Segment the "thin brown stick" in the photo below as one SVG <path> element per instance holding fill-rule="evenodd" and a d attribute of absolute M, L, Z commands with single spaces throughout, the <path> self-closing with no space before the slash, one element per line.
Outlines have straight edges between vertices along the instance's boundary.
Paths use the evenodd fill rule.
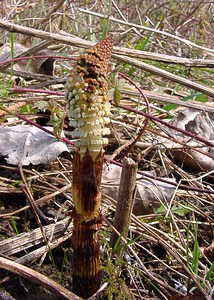
<path fill-rule="evenodd" d="M 28 202 L 32 210 L 32 212 L 38 225 L 40 228 L 43 235 L 44 241 L 47 242 L 46 235 L 45 237 L 43 229 L 39 216 L 41 216 L 44 220 L 49 221 L 49 217 L 48 219 L 37 206 L 35 202 L 32 194 L 29 187 L 24 175 L 23 171 L 22 166 L 23 165 L 19 164 L 19 168 L 20 174 L 24 184 L 24 188 L 22 188 L 24 193 L 26 194 Z"/>
<path fill-rule="evenodd" d="M 65 1 L 66 0 L 60 0 L 62 1 L 57 1 L 55 6 L 49 11 L 48 11 L 47 15 L 43 18 L 42 23 L 43 26 L 45 23 L 45 26 L 48 20 L 49 22 L 49 18 L 62 6 Z M 35 26 L 33 27 L 38 28 L 41 26 L 41 21 L 39 20 L 35 25 Z"/>
<path fill-rule="evenodd" d="M 58 34 L 41 30 L 36 29 L 20 25 L 15 24 L 1 19 L 0 22 L 0 27 L 1 27 L 8 31 L 13 32 L 19 33 L 40 38 L 45 40 L 58 41 L 68 44 L 74 45 L 78 47 L 82 47 L 86 48 L 90 47 L 94 45 L 94 43 L 86 41 L 76 37 L 71 37 L 67 35 Z"/>
<path fill-rule="evenodd" d="M 184 39 L 176 35 L 174 35 L 168 32 L 162 31 L 152 28 L 136 24 L 121 20 L 115 18 L 111 16 L 109 17 L 110 21 L 125 25 L 130 27 L 147 30 L 147 31 L 154 32 L 154 33 L 167 36 L 173 39 L 173 40 L 177 40 L 191 47 L 197 48 L 205 51 L 208 53 L 214 53 L 214 50 L 209 48 L 206 48 L 202 46 L 198 45 L 194 43 L 189 40 Z M 78 10 L 84 13 L 99 17 L 104 18 L 106 18 L 106 16 L 102 14 L 87 10 L 80 8 Z"/>
<path fill-rule="evenodd" d="M 127 107 L 127 106 L 112 104 L 115 106 L 135 113 L 141 115 L 145 117 L 148 117 L 153 121 L 157 122 L 166 126 L 181 133 L 194 139 L 210 147 L 214 147 L 214 143 L 211 141 L 207 140 L 201 136 L 200 135 L 196 135 L 189 131 L 184 130 L 175 126 L 174 125 L 163 120 L 159 118 L 152 115 L 148 115 L 148 114 L 141 111 L 136 110 L 131 107 Z"/>
<path fill-rule="evenodd" d="M 71 188 L 71 184 L 69 184 L 65 186 L 50 194 L 40 198 L 41 199 L 37 199 L 35 202 L 36 205 L 40 205 L 44 203 L 48 203 L 50 201 L 55 197 L 68 190 Z M 5 218 L 13 216 L 26 210 L 30 208 L 31 207 L 30 205 L 26 205 L 26 206 L 19 209 L 10 213 L 0 214 L 0 218 Z"/>
<path fill-rule="evenodd" d="M 136 184 L 137 164 L 130 158 L 124 158 L 120 183 L 118 199 L 117 203 L 115 216 L 114 223 L 114 227 L 121 233 L 123 233 L 123 235 L 126 239 L 128 233 L 128 229 L 131 221 L 131 215 L 134 202 L 134 193 Z M 110 244 L 112 248 L 115 244 L 118 238 L 117 234 L 114 232 L 112 232 L 110 240 Z"/>
<path fill-rule="evenodd" d="M 15 57 L 14 59 L 16 59 L 27 56 L 32 55 L 35 53 L 36 53 L 42 49 L 46 48 L 47 47 L 52 44 L 52 41 L 48 40 L 50 41 L 45 40 L 41 42 L 36 45 L 25 51 L 24 51 Z M 6 69 L 11 66 L 11 62 L 9 61 L 0 66 L 0 71 L 2 71 Z"/>
<path fill-rule="evenodd" d="M 214 108 L 212 104 L 213 103 L 199 103 L 196 101 L 184 101 L 179 99 L 182 97 L 176 96 L 173 95 L 173 96 L 165 94 L 159 94 L 155 92 L 147 90 L 142 90 L 143 92 L 149 100 L 158 101 L 162 102 L 163 103 L 171 103 L 180 106 L 184 107 L 188 107 L 193 108 L 197 110 L 203 110 L 207 112 L 214 113 Z M 121 93 L 130 96 L 134 96 L 139 97 L 140 94 L 139 91 L 135 90 L 121 89 Z"/>
<path fill-rule="evenodd" d="M 214 97 L 214 89 L 194 82 L 188 79 L 183 78 L 179 76 L 146 63 L 137 60 L 126 56 L 119 55 L 113 54 L 112 57 L 129 64 L 133 65 L 146 71 L 163 77 L 173 81 L 202 92 L 213 97 Z M 68 44 L 74 45 L 78 47 L 82 47 L 86 48 L 91 47 L 93 43 L 74 37 L 66 36 L 62 35 L 35 29 L 15 24 L 0 19 L 0 26 L 9 31 L 14 32 L 30 35 L 44 39 L 49 40 L 65 42 L 63 43 Z"/>
<path fill-rule="evenodd" d="M 131 84 L 135 86 L 135 87 L 140 93 L 140 94 L 143 98 L 146 104 L 147 112 L 149 115 L 150 113 L 150 105 L 148 100 L 146 96 L 134 81 L 129 78 L 129 77 L 124 74 L 119 72 L 120 76 L 121 76 L 131 83 Z M 142 128 L 141 127 L 139 132 L 130 146 L 126 154 L 126 156 L 132 151 L 136 143 L 137 142 L 139 141 L 142 135 L 146 130 L 148 126 L 149 122 L 149 118 L 147 117 L 145 122 Z"/>
<path fill-rule="evenodd" d="M 204 93 L 210 96 L 214 97 L 214 89 L 207 86 L 202 85 L 185 78 L 179 76 L 159 68 L 135 59 L 126 56 L 116 55 L 114 54 L 112 57 L 117 59 L 123 62 L 128 63 L 147 72 L 152 73 L 172 81 L 183 85 L 196 90 Z"/>
<path fill-rule="evenodd" d="M 59 297 L 59 299 L 68 300 L 78 300 L 82 299 L 74 294 L 70 291 L 55 282 L 43 275 L 27 267 L 13 261 L 0 257 L 0 268 L 4 269 L 21 276 L 32 281 L 37 283 L 40 284 Z"/>
<path fill-rule="evenodd" d="M 133 57 L 141 59 L 146 59 L 168 63 L 178 64 L 187 66 L 191 67 L 213 67 L 214 63 L 213 59 L 195 59 L 183 58 L 176 56 L 169 55 L 150 52 L 132 49 L 121 47 L 114 47 L 114 53 L 125 56 Z M 40 38 L 45 39 L 47 33 L 47 39 L 52 40 L 63 42 L 67 44 L 71 44 L 79 47 L 88 48 L 94 45 L 94 43 L 82 39 L 77 37 L 72 37 L 68 35 L 66 37 L 65 35 L 52 33 L 23 26 L 14 24 L 0 19 L 0 27 L 2 27 L 9 31 L 12 31 L 32 36 L 36 36 Z M 210 49 L 207 49 L 207 52 L 214 51 Z M 186 41 L 189 42 L 191 41 Z"/>

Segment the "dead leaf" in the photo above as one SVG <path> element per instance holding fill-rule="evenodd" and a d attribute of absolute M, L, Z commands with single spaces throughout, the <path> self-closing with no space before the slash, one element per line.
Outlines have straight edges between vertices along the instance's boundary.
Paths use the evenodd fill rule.
<path fill-rule="evenodd" d="M 207 247 L 203 249 L 204 254 L 210 261 L 212 264 L 214 261 L 214 239 L 211 244 Z"/>
<path fill-rule="evenodd" d="M 170 123 L 179 128 L 193 133 L 197 135 L 201 136 L 211 142 L 214 142 L 214 114 L 203 111 L 196 110 L 191 108 L 186 108 L 178 112 L 178 113 Z M 185 136 L 181 133 L 168 129 L 175 138 L 182 141 L 186 145 L 185 149 L 177 149 L 175 148 L 171 150 L 174 157 L 178 162 L 186 167 L 191 169 L 195 171 L 210 171 L 214 170 L 214 149 L 210 147 L 205 146 L 198 149 L 204 153 L 200 153 L 194 150 L 188 149 L 188 143 L 190 140 L 190 138 Z M 161 142 L 166 142 L 166 139 L 160 138 Z M 208 153 L 209 157 L 205 155 L 203 155 Z"/>
<path fill-rule="evenodd" d="M 170 300 L 206 300 L 205 296 L 201 293 L 197 291 L 192 295 L 192 294 L 184 296 L 176 295 L 171 296 L 169 299 Z"/>
<path fill-rule="evenodd" d="M 32 73 L 48 75 L 53 76 L 54 67 L 54 63 L 55 59 L 51 58 L 40 58 L 29 60 L 21 60 L 15 63 L 13 67 L 14 70 L 19 71 L 27 71 Z M 7 43 L 0 47 L 0 62 L 3 62 L 11 59 L 11 48 L 10 44 Z M 14 57 L 19 55 L 24 52 L 28 50 L 30 48 L 28 48 L 22 44 L 16 43 L 14 43 Z M 39 51 L 34 55 L 40 56 L 44 56 L 51 55 L 52 51 L 48 49 L 43 50 Z"/>
<path fill-rule="evenodd" d="M 169 203 L 172 196 L 174 192 L 175 188 L 174 186 L 155 180 L 150 179 L 142 178 L 142 175 L 138 174 L 137 177 L 137 190 L 136 197 L 133 210 L 133 213 L 137 215 L 150 214 L 155 212 L 155 210 L 163 204 Z M 119 186 L 122 168 L 119 166 L 112 164 L 109 166 L 104 166 L 102 181 L 101 190 L 103 194 L 108 196 L 117 201 L 118 196 Z M 169 181 L 175 182 L 175 180 L 171 178 L 165 178 Z"/>
<path fill-rule="evenodd" d="M 68 152 L 68 148 L 63 142 L 59 142 L 55 137 L 45 132 L 34 126 L 26 125 L 19 125 L 15 126 L 0 126 L 0 140 L 5 142 L 0 142 L 0 156 L 5 158 L 8 163 L 14 165 L 18 165 L 20 162 L 23 166 L 31 164 L 36 165 L 41 164 L 45 164 L 56 159 L 62 152 Z M 44 127 L 51 131 L 52 131 L 52 127 Z"/>

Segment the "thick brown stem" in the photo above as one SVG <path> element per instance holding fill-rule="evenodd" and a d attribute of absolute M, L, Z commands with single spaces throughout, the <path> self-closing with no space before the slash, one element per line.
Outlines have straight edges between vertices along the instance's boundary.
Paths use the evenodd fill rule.
<path fill-rule="evenodd" d="M 102 172 L 103 158 L 103 154 L 102 149 L 94 160 L 92 158 L 87 148 L 86 152 L 82 159 L 78 151 L 74 152 L 73 161 L 73 180 L 72 191 L 74 206 L 77 214 L 81 216 L 81 221 L 90 221 L 94 219 L 99 217 L 99 213 L 101 196 L 100 187 Z"/>
<path fill-rule="evenodd" d="M 72 239 L 74 255 L 73 253 L 73 292 L 84 298 L 88 298 L 92 295 L 99 289 L 101 281 L 100 264 L 100 259 L 99 250 L 100 246 L 99 243 L 98 230 L 101 224 L 101 218 L 87 222 L 81 222 L 79 217 L 75 212 L 74 222 L 74 226 Z"/>
<path fill-rule="evenodd" d="M 100 189 L 100 184 L 102 172 L 103 155 L 102 150 L 97 157 L 93 161 L 88 149 L 82 159 L 78 151 L 74 153 L 73 166 L 73 199 L 75 208 L 74 211 L 74 223 L 72 240 L 73 248 L 73 291 L 80 296 L 84 298 L 88 298 L 97 291 L 100 286 L 101 279 L 100 270 L 100 258 L 99 249 L 100 247 L 99 242 L 98 231 L 101 225 L 102 221 L 100 210 L 100 200 L 101 196 Z"/>

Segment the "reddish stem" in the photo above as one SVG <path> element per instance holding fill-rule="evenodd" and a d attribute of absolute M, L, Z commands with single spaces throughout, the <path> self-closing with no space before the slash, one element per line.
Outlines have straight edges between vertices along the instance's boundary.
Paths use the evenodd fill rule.
<path fill-rule="evenodd" d="M 14 113 L 15 116 L 32 125 L 54 136 L 54 134 L 53 132 L 26 118 L 16 113 Z M 182 184 L 178 187 L 180 187 L 180 189 L 186 190 L 199 192 L 211 194 L 214 194 L 214 191 L 206 189 L 196 188 L 198 187 L 193 187 L 186 185 Z M 169 184 L 175 186 L 177 186 L 177 184 L 162 178 L 153 176 L 149 174 L 142 171 L 139 171 L 137 172 L 148 178 Z M 74 143 L 68 139 L 64 137 L 60 137 L 59 139 L 67 144 L 74 145 Z M 112 163 L 121 167 L 122 167 L 122 164 L 114 160 L 110 160 L 111 164 Z M 109 161 L 106 157 L 105 159 L 107 161 Z"/>
<path fill-rule="evenodd" d="M 192 133 L 178 128 L 177 127 L 147 113 L 140 112 L 130 107 L 126 107 L 121 105 L 119 106 L 112 104 L 115 106 L 123 109 L 128 110 L 146 117 L 149 119 L 156 121 L 165 125 L 184 134 L 194 138 L 199 141 L 209 146 L 214 147 L 213 143 L 206 140 L 201 137 L 196 136 Z M 49 130 L 26 118 L 16 113 L 13 113 L 17 118 L 21 119 L 26 122 L 54 136 L 54 133 Z M 214 191 L 211 190 L 194 187 L 187 185 L 181 184 L 179 187 L 184 190 L 194 191 L 199 192 L 211 194 L 214 194 Z M 153 176 L 148 174 L 141 171 L 137 171 L 139 173 L 146 177 L 166 183 L 175 186 L 177 186 L 177 184 L 169 181 L 165 179 Z M 68 144 L 73 145 L 74 143 L 68 139 L 63 137 L 58 138 L 64 142 Z M 119 166 L 122 166 L 122 164 L 114 160 L 109 161 Z M 53 92 L 49 90 L 48 92 L 51 94 Z M 46 90 L 42 90 L 42 92 L 46 92 Z M 59 92 L 63 95 L 65 94 L 63 93 Z M 108 159 L 105 160 L 108 161 Z M 25 89 L 28 90 L 30 89 Z"/>
<path fill-rule="evenodd" d="M 29 56 L 19 57 L 12 59 L 6 60 L 2 62 L 0 62 L 0 67 L 1 65 L 0 69 L 6 64 L 20 61 L 24 60 L 35 59 L 46 58 L 59 59 L 68 60 L 72 60 L 76 59 L 71 57 L 65 56 L 61 56 L 45 55 L 36 55 L 34 56 Z"/>
<path fill-rule="evenodd" d="M 147 108 L 147 113 L 150 114 L 150 105 L 148 100 L 146 96 L 138 85 L 132 80 L 124 74 L 119 72 L 120 77 L 121 76 L 128 81 L 133 85 L 134 85 L 139 92 L 142 97 L 144 98 Z M 147 117 L 144 125 L 140 130 L 139 132 L 132 143 L 131 144 L 125 155 L 126 157 L 133 149 L 135 144 L 138 142 L 142 135 L 145 131 L 149 123 L 149 118 Z"/>
<path fill-rule="evenodd" d="M 208 141 L 202 137 L 194 134 L 194 133 L 181 129 L 167 122 L 149 114 L 144 112 L 138 111 L 130 107 L 128 107 L 126 106 L 113 104 L 115 107 L 122 108 L 122 109 L 130 111 L 148 118 L 152 120 L 160 123 L 170 128 L 179 132 L 196 140 L 210 147 L 214 147 L 214 143 L 210 141 Z"/>
<path fill-rule="evenodd" d="M 11 92 L 20 93 L 25 93 L 29 92 L 36 93 L 43 93 L 51 95 L 64 96 L 64 92 L 59 92 L 48 90 L 39 89 L 23 88 L 13 87 L 15 88 L 11 88 Z"/>
<path fill-rule="evenodd" d="M 212 190 L 205 189 L 194 187 L 188 185 L 180 184 L 179 187 L 180 189 L 190 191 L 194 191 L 203 193 L 214 194 L 214 191 Z M 172 185 L 177 187 L 178 184 L 167 180 L 163 178 L 157 177 L 154 176 L 142 171 L 138 170 L 138 173 L 141 174 L 146 177 L 151 179 L 159 181 L 167 184 Z M 122 165 L 121 163 L 114 160 L 110 160 L 106 159 L 106 161 L 110 161 L 112 163 L 121 167 L 122 167 Z"/>
<path fill-rule="evenodd" d="M 151 114 L 144 112 L 139 111 L 130 107 L 125 106 L 121 105 L 117 105 L 113 103 L 114 106 L 126 110 L 130 111 L 143 116 L 149 119 L 160 123 L 168 127 L 194 139 L 210 147 L 214 147 L 214 143 L 210 142 L 212 141 L 207 141 L 207 140 L 200 136 L 198 136 L 193 133 L 179 128 L 165 121 L 160 119 L 157 117 L 151 115 Z M 62 92 L 58 92 L 47 90 L 32 89 L 26 88 L 16 88 L 16 87 L 12 89 L 12 91 L 17 92 L 35 92 L 44 93 L 52 95 L 64 96 L 64 93 Z"/>
<path fill-rule="evenodd" d="M 26 118 L 16 113 L 13 113 L 13 115 L 31 125 L 36 127 L 53 136 L 55 136 L 53 132 L 46 128 Z M 58 137 L 58 139 L 66 143 L 67 144 L 74 145 L 74 143 L 68 139 L 64 137 Z"/>

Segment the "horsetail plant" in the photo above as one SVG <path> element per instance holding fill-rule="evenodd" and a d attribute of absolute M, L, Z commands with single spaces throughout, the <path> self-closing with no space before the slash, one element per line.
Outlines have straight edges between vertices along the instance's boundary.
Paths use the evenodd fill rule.
<path fill-rule="evenodd" d="M 110 58 L 114 42 L 110 36 L 105 39 L 78 57 L 73 65 L 67 80 L 66 87 L 67 113 L 69 120 L 69 124 L 75 128 L 71 135 L 75 140 L 75 149 L 73 157 L 73 173 L 72 194 L 74 205 L 74 220 L 72 240 L 73 250 L 73 289 L 76 294 L 84 298 L 90 297 L 100 286 L 101 280 L 98 231 L 102 223 L 102 217 L 100 209 L 101 194 L 100 189 L 104 152 L 103 147 L 109 141 L 102 136 L 109 134 L 109 129 L 105 127 L 110 121 L 108 115 L 110 111 L 110 106 L 108 94 L 107 73 L 107 65 Z"/>

